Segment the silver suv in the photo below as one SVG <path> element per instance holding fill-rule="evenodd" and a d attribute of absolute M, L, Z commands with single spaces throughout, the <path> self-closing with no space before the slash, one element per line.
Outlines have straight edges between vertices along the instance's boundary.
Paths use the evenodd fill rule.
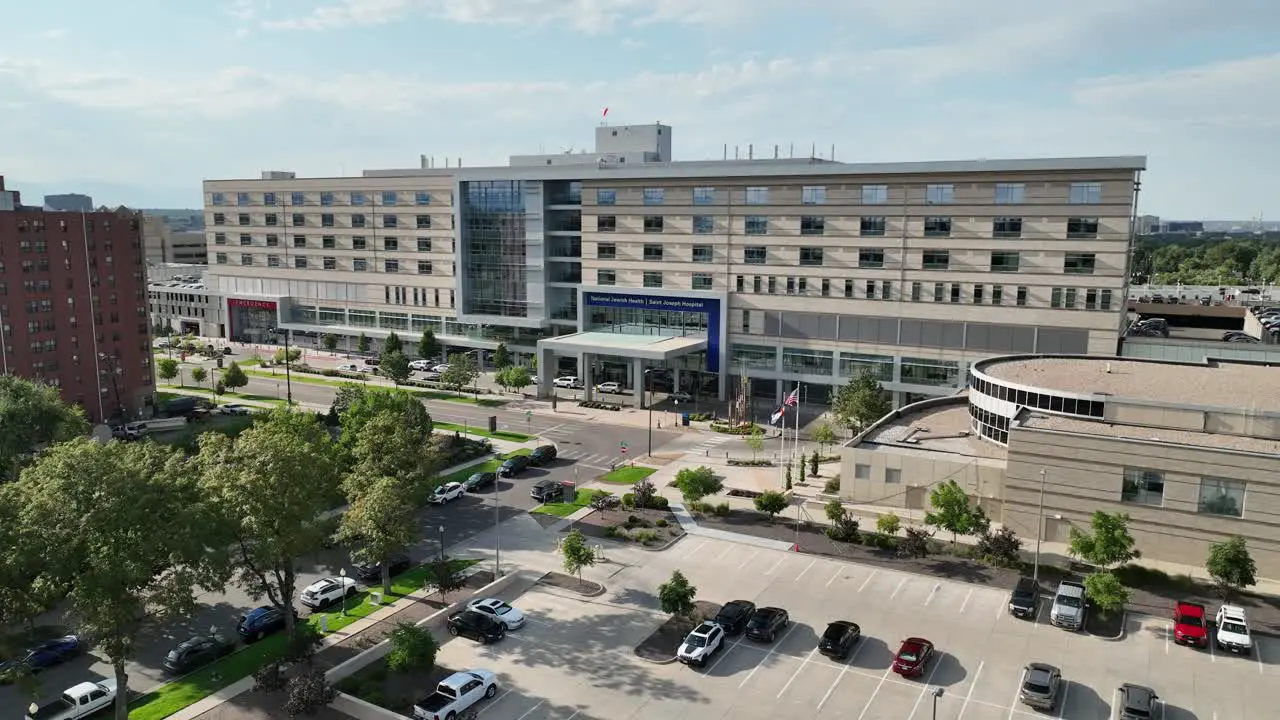
<path fill-rule="evenodd" d="M 1050 617 L 1051 624 L 1058 627 L 1075 631 L 1083 628 L 1087 605 L 1084 585 L 1069 581 L 1062 581 L 1055 594 Z"/>

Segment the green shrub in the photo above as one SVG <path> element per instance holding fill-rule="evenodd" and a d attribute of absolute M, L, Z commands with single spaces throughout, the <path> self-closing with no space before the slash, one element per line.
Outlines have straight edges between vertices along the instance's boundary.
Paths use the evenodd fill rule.
<path fill-rule="evenodd" d="M 755 459 L 731 458 L 727 461 L 730 466 L 747 467 L 770 467 L 774 466 L 774 461 L 767 459 Z"/>
<path fill-rule="evenodd" d="M 610 538 L 618 538 L 621 534 L 618 526 L 607 526 L 604 531 L 605 537 Z"/>
<path fill-rule="evenodd" d="M 823 491 L 826 494 L 838 494 L 840 490 L 840 480 L 838 476 L 837 477 L 829 479 L 825 481 Z"/>
<path fill-rule="evenodd" d="M 633 493 L 626 493 L 622 496 L 621 503 L 623 508 L 629 510 L 635 508 L 635 499 Z"/>
<path fill-rule="evenodd" d="M 723 517 L 729 515 L 732 510 L 728 502 L 723 502 L 716 505 L 712 508 L 712 512 L 714 515 Z"/>
<path fill-rule="evenodd" d="M 664 511 L 669 510 L 669 501 L 666 497 L 655 494 L 651 499 L 647 508 L 650 509 Z M 622 496 L 621 502 L 623 509 L 631 510 L 636 508 L 634 493 L 627 493 Z"/>
<path fill-rule="evenodd" d="M 690 421 L 703 422 L 714 420 L 714 416 L 709 413 L 691 413 L 689 417 Z"/>
<path fill-rule="evenodd" d="M 726 434 L 744 436 L 748 436 L 758 431 L 763 433 L 763 428 L 753 423 L 749 423 L 740 425 L 732 425 L 728 423 L 723 423 L 711 422 L 710 429 L 715 432 Z"/>
<path fill-rule="evenodd" d="M 330 368 L 327 368 L 320 372 L 323 376 L 330 377 L 338 377 L 340 374 L 338 370 Z"/>
<path fill-rule="evenodd" d="M 647 545 L 657 541 L 659 537 L 658 533 L 656 531 L 649 529 L 644 529 L 634 532 L 633 539 L 645 545 Z"/>
<path fill-rule="evenodd" d="M 661 518 L 654 522 L 656 527 L 664 528 L 668 526 L 667 519 Z"/>

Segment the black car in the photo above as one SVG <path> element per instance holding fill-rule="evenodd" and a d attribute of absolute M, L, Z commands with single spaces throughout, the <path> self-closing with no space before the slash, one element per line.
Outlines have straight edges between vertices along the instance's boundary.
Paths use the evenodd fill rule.
<path fill-rule="evenodd" d="M 727 635 L 736 635 L 742 632 L 751 616 L 756 610 L 755 604 L 745 600 L 733 600 L 723 605 L 712 621 L 724 628 Z"/>
<path fill-rule="evenodd" d="M 535 483 L 530 492 L 531 497 L 541 503 L 556 502 L 560 500 L 563 493 L 563 487 L 559 482 L 548 479 L 544 479 Z"/>
<path fill-rule="evenodd" d="M 1008 607 L 1011 614 L 1017 617 L 1026 618 L 1032 618 L 1036 617 L 1041 592 L 1039 584 L 1032 578 L 1022 577 L 1010 595 Z"/>
<path fill-rule="evenodd" d="M 494 485 L 497 479 L 497 474 L 493 472 L 481 472 L 470 475 L 462 484 L 467 492 L 478 492 L 486 489 Z"/>
<path fill-rule="evenodd" d="M 285 615 L 280 609 L 273 606 L 261 606 L 241 617 L 237 625 L 237 632 L 244 641 L 249 642 L 261 639 L 267 635 L 277 632 L 285 628 Z M 297 616 L 296 610 L 291 609 L 296 622 Z"/>
<path fill-rule="evenodd" d="M 749 639 L 767 642 L 772 642 L 776 639 L 778 632 L 786 628 L 789 624 L 789 615 L 786 610 L 775 607 L 764 607 L 756 609 L 747 622 L 745 633 Z"/>
<path fill-rule="evenodd" d="M 377 562 L 353 563 L 353 574 L 357 579 L 366 583 L 380 585 L 382 581 L 382 564 Z M 411 558 L 406 554 L 401 553 L 393 556 L 388 563 L 390 575 L 394 577 L 412 568 L 414 564 Z"/>
<path fill-rule="evenodd" d="M 515 455 L 504 461 L 497 471 L 499 475 L 505 477 L 510 477 L 521 473 L 528 469 L 530 465 L 529 456 Z"/>
<path fill-rule="evenodd" d="M 206 665 L 232 652 L 235 647 L 233 643 L 217 635 L 204 635 L 190 638 L 182 642 L 169 652 L 162 663 L 165 670 L 174 675 L 181 675 Z"/>
<path fill-rule="evenodd" d="M 855 623 L 847 621 L 836 621 L 829 624 L 819 641 L 818 650 L 822 655 L 839 660 L 843 660 L 847 658 L 850 652 L 857 643 L 860 637 L 860 626 Z"/>
<path fill-rule="evenodd" d="M 1120 699 L 1118 716 L 1119 720 L 1153 720 L 1162 718 L 1163 714 L 1158 695 L 1149 687 L 1126 683 L 1119 688 Z"/>
<path fill-rule="evenodd" d="M 449 617 L 447 625 L 449 633 L 453 636 L 458 636 L 470 638 L 482 643 L 497 642 L 504 638 L 506 633 L 506 627 L 504 623 L 489 615 L 473 610 L 465 610 Z"/>
<path fill-rule="evenodd" d="M 557 457 L 557 447 L 550 445 L 543 445 L 535 448 L 528 457 L 528 464 L 537 467 L 547 465 L 555 461 Z"/>

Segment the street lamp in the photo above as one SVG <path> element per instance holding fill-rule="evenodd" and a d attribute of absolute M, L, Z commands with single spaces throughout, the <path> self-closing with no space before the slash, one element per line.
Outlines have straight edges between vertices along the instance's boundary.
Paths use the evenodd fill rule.
<path fill-rule="evenodd" d="M 284 344 L 285 355 L 286 381 L 287 407 L 292 407 L 291 377 L 290 338 L 290 331 L 284 328 L 283 332 L 285 345 Z M 278 328 L 269 328 L 268 331 L 278 337 L 282 331 Z"/>
<path fill-rule="evenodd" d="M 937 709 L 938 699 L 944 695 L 944 689 L 941 687 L 937 687 L 932 691 L 933 701 L 933 720 L 937 720 Z"/>
<path fill-rule="evenodd" d="M 345 617 L 345 610 L 347 594 L 345 582 L 346 576 L 346 568 L 342 567 L 339 572 L 342 582 L 341 614 Z"/>
<path fill-rule="evenodd" d="M 445 529 L 443 525 L 438 527 L 438 539 L 440 555 L 440 560 L 443 564 L 445 560 L 445 549 L 444 540 Z"/>
<path fill-rule="evenodd" d="M 647 434 L 648 438 L 648 456 L 652 458 L 653 452 L 653 375 L 652 368 L 646 368 L 644 371 L 644 379 L 647 384 L 647 389 L 648 397 L 647 401 L 648 407 L 648 430 Z"/>
<path fill-rule="evenodd" d="M 1038 512 L 1038 519 L 1036 541 L 1033 570 L 1033 581 L 1038 582 L 1038 577 L 1040 565 L 1041 549 L 1041 545 L 1044 527 L 1044 503 L 1047 472 L 1043 467 L 1039 472 L 1040 478 L 1039 505 Z"/>
<path fill-rule="evenodd" d="M 111 376 L 114 396 L 116 404 L 116 412 L 125 420 L 125 410 L 122 404 L 120 394 L 117 376 L 123 372 L 118 364 L 118 358 L 111 356 L 104 352 L 99 352 L 98 357 L 102 364 L 105 365 Z M 104 423 L 107 418 L 103 418 Z"/>
<path fill-rule="evenodd" d="M 500 531 L 501 521 L 497 478 L 495 478 L 493 485 L 494 489 L 493 494 L 494 511 L 495 551 L 495 570 L 494 579 L 501 578 L 500 563 L 500 546 L 501 538 Z"/>

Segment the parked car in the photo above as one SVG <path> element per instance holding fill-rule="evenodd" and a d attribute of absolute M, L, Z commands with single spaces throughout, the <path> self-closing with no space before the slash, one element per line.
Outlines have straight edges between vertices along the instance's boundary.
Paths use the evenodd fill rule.
<path fill-rule="evenodd" d="M 1008 605 L 1009 612 L 1016 617 L 1034 619 L 1037 614 L 1041 590 L 1037 581 L 1032 578 L 1022 577 L 1011 593 Z"/>
<path fill-rule="evenodd" d="M 669 393 L 668 398 L 670 400 L 680 402 L 690 402 L 694 399 L 690 393 L 682 391 L 677 391 L 675 392 Z"/>
<path fill-rule="evenodd" d="M 1042 663 L 1031 663 L 1024 668 L 1019 694 L 1019 700 L 1024 704 L 1038 710 L 1053 712 L 1056 707 L 1062 683 L 1061 672 L 1054 666 Z"/>
<path fill-rule="evenodd" d="M 561 500 L 564 488 L 559 482 L 548 479 L 543 479 L 534 484 L 530 492 L 531 497 L 541 503 L 556 502 Z"/>
<path fill-rule="evenodd" d="M 596 385 L 595 390 L 600 393 L 621 394 L 624 390 L 619 382 L 609 381 Z"/>
<path fill-rule="evenodd" d="M 506 626 L 500 621 L 491 615 L 475 610 L 468 609 L 457 613 L 449 617 L 447 624 L 448 630 L 451 635 L 457 637 L 466 637 L 482 643 L 497 642 L 504 638 L 506 633 Z"/>
<path fill-rule="evenodd" d="M 540 467 L 551 463 L 555 461 L 558 455 L 557 448 L 552 445 L 543 445 L 535 448 L 528 457 L 528 464 L 535 467 Z"/>
<path fill-rule="evenodd" d="M 336 369 L 341 372 L 349 372 L 353 373 L 361 371 L 358 365 L 347 363 L 349 364 L 344 364 L 338 365 Z"/>
<path fill-rule="evenodd" d="M 500 621 L 509 630 L 518 630 L 526 624 L 526 617 L 521 611 L 502 600 L 494 598 L 474 599 L 468 603 L 468 608 L 493 617 Z"/>
<path fill-rule="evenodd" d="M 381 363 L 380 358 L 375 357 L 371 357 L 364 360 L 365 365 L 372 367 L 379 367 Z"/>
<path fill-rule="evenodd" d="M 509 458 L 502 463 L 498 470 L 499 476 L 506 477 L 511 477 L 520 474 L 529 468 L 530 461 L 528 456 L 521 455 L 517 455 Z"/>
<path fill-rule="evenodd" d="M 117 693 L 117 682 L 113 677 L 97 682 L 82 682 L 67 689 L 57 698 L 44 703 L 33 703 L 28 707 L 26 720 L 78 720 L 89 717 L 112 705 Z"/>
<path fill-rule="evenodd" d="M 252 408 L 242 404 L 230 403 L 220 406 L 220 412 L 225 415 L 248 415 L 252 412 Z"/>
<path fill-rule="evenodd" d="M 709 660 L 722 648 L 725 635 L 724 628 L 713 622 L 702 622 L 688 634 L 678 649 L 677 657 L 681 663 L 699 667 L 705 667 Z"/>
<path fill-rule="evenodd" d="M 1151 720 L 1161 718 L 1163 714 L 1163 707 L 1156 692 L 1149 687 L 1125 683 L 1118 689 L 1119 699 L 1117 705 L 1118 720 Z"/>
<path fill-rule="evenodd" d="M 245 642 L 260 640 L 267 635 L 277 632 L 285 628 L 285 615 L 280 609 L 273 606 L 261 606 L 240 617 L 237 626 L 237 632 Z M 290 608 L 296 621 L 296 611 Z"/>
<path fill-rule="evenodd" d="M 430 371 L 434 373 L 441 374 L 445 372 L 449 369 L 449 365 L 446 363 L 444 364 L 437 364 L 430 368 Z"/>
<path fill-rule="evenodd" d="M 789 615 L 786 610 L 775 607 L 762 607 L 754 611 L 747 623 L 745 633 L 749 639 L 767 642 L 772 642 L 776 639 L 778 632 L 786 628 L 789 624 Z"/>
<path fill-rule="evenodd" d="M 432 694 L 417 701 L 413 707 L 413 717 L 417 720 L 455 720 L 481 700 L 493 698 L 497 693 L 496 675 L 490 670 L 474 669 L 469 671 L 454 673 L 439 682 Z"/>
<path fill-rule="evenodd" d="M 30 648 L 14 659 L 0 663 L 0 675 L 15 670 L 24 670 L 28 672 L 35 673 L 62 663 L 80 654 L 82 650 L 80 638 L 75 635 L 67 635 L 44 641 Z"/>
<path fill-rule="evenodd" d="M 560 388 L 573 389 L 582 387 L 581 379 L 576 376 L 561 376 L 563 377 L 558 377 L 553 380 L 553 386 Z"/>
<path fill-rule="evenodd" d="M 429 499 L 430 504 L 443 505 L 462 496 L 466 491 L 462 483 L 458 482 L 450 482 L 436 487 Z"/>
<path fill-rule="evenodd" d="M 1253 644 L 1244 609 L 1240 606 L 1230 605 L 1222 605 L 1215 618 L 1216 630 L 1216 645 L 1220 649 L 1239 654 L 1249 655 L 1253 649 Z"/>
<path fill-rule="evenodd" d="M 497 473 L 493 472 L 482 472 L 473 474 L 461 483 L 467 492 L 479 492 L 495 484 L 497 479 Z"/>
<path fill-rule="evenodd" d="M 818 649 L 822 655 L 839 660 L 845 660 L 860 638 L 860 626 L 850 621 L 836 621 L 829 624 L 819 640 Z"/>
<path fill-rule="evenodd" d="M 236 644 L 217 634 L 191 637 L 174 647 L 166 656 L 162 663 L 165 670 L 174 675 L 182 675 L 204 666 L 232 652 Z"/>
<path fill-rule="evenodd" d="M 419 371 L 425 371 L 430 369 L 432 365 L 431 361 L 420 359 L 417 359 L 410 361 L 409 366 L 412 370 Z"/>
<path fill-rule="evenodd" d="M 441 376 L 440 373 L 429 371 L 427 371 L 422 374 L 421 380 L 427 382 L 438 382 Z"/>
<path fill-rule="evenodd" d="M 1062 581 L 1055 594 L 1049 620 L 1054 626 L 1071 630 L 1079 630 L 1083 628 L 1087 605 L 1084 586 L 1078 582 Z"/>
<path fill-rule="evenodd" d="M 712 621 L 724 628 L 728 635 L 733 636 L 743 632 L 749 620 L 756 609 L 756 605 L 750 601 L 742 600 L 733 600 L 724 604 Z"/>
<path fill-rule="evenodd" d="M 904 677 L 910 678 L 922 675 L 927 666 L 933 659 L 936 651 L 934 645 L 927 639 L 916 637 L 910 637 L 903 641 L 895 658 L 892 668 L 894 672 Z"/>
<path fill-rule="evenodd" d="M 1174 611 L 1174 641 L 1178 644 L 1186 644 L 1201 648 L 1208 648 L 1207 610 L 1203 604 L 1179 601 L 1175 606 Z"/>
<path fill-rule="evenodd" d="M 353 563 L 353 575 L 361 581 L 371 584 L 380 584 L 382 580 L 382 563 L 376 562 Z M 391 557 L 388 562 L 390 575 L 393 577 L 407 571 L 414 566 L 413 560 L 406 554 L 400 553 Z"/>
<path fill-rule="evenodd" d="M 324 578 L 315 582 L 303 589 L 300 598 L 302 604 L 308 608 L 315 609 L 326 607 L 356 594 L 357 590 L 355 578 L 342 576 Z"/>

